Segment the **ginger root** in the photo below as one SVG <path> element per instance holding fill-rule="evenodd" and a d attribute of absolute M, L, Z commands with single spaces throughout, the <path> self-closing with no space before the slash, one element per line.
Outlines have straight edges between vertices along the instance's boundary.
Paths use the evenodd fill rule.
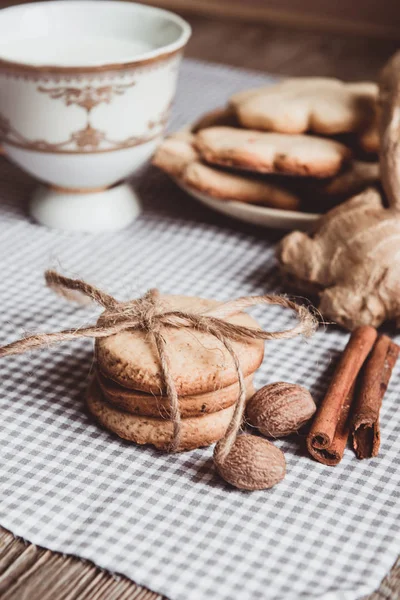
<path fill-rule="evenodd" d="M 382 72 L 380 86 L 379 126 L 380 136 L 380 168 L 382 185 L 389 208 L 385 207 L 379 191 L 368 189 L 332 210 L 319 220 L 313 237 L 296 231 L 282 239 L 278 249 L 278 258 L 283 269 L 300 288 L 320 294 L 319 308 L 323 316 L 352 330 L 361 325 L 370 325 L 377 327 L 387 320 L 395 319 L 400 328 L 400 51 L 388 63 Z"/>
<path fill-rule="evenodd" d="M 386 320 L 397 319 L 400 326 L 400 214 L 394 209 L 386 209 L 383 205 L 379 192 L 374 189 L 369 189 L 345 203 L 336 207 L 319 220 L 317 230 L 312 237 L 302 232 L 294 232 L 286 236 L 281 242 L 278 248 L 278 258 L 283 269 L 300 288 L 313 289 L 319 293 L 319 309 L 324 317 L 332 320 L 351 330 L 361 325 L 370 325 L 377 327 Z"/>

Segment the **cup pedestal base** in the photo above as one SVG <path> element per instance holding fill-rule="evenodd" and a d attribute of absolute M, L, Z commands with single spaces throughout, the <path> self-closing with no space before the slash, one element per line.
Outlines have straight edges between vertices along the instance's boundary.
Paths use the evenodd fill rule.
<path fill-rule="evenodd" d="M 126 183 L 121 183 L 107 189 L 99 190 L 71 190 L 46 186 L 39 187 L 34 193 L 30 206 L 30 214 L 37 222 L 48 227 L 69 231 L 76 231 L 98 233 L 106 231 L 115 231 L 123 228 L 130 224 L 141 212 L 141 207 L 139 199 L 133 189 Z"/>

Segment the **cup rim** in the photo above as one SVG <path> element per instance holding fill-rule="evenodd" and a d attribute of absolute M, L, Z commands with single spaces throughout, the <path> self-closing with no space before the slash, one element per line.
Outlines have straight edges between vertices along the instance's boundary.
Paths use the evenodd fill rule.
<path fill-rule="evenodd" d="M 187 43 L 192 33 L 192 29 L 188 22 L 174 12 L 156 7 L 137 3 L 118 0 L 102 0 L 101 4 L 112 7 L 118 5 L 125 8 L 130 8 L 152 14 L 166 17 L 176 24 L 181 27 L 181 32 L 177 40 L 173 42 L 152 50 L 138 54 L 137 58 L 129 58 L 115 62 L 102 61 L 98 63 L 75 66 L 48 64 L 37 64 L 21 61 L 13 61 L 0 58 L 0 70 L 19 70 L 33 72 L 40 74 L 52 73 L 57 74 L 74 74 L 124 70 L 133 67 L 138 67 L 171 57 L 181 51 Z M 13 11 L 17 12 L 23 8 L 28 10 L 52 4 L 57 6 L 66 5 L 83 5 L 93 7 L 97 4 L 91 0 L 48 0 L 32 3 L 28 2 L 0 9 L 0 21 L 3 12 Z"/>

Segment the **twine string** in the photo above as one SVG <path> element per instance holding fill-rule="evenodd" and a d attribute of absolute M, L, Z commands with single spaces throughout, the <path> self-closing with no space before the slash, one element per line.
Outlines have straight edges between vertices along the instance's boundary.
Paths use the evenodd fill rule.
<path fill-rule="evenodd" d="M 105 309 L 95 325 L 57 332 L 32 335 L 16 341 L 0 348 L 0 358 L 25 352 L 63 342 L 87 337 L 96 339 L 110 336 L 125 331 L 145 330 L 153 338 L 159 360 L 164 389 L 170 403 L 171 419 L 173 426 L 172 451 L 178 450 L 181 439 L 181 417 L 179 405 L 179 399 L 173 378 L 166 342 L 162 334 L 163 329 L 167 327 L 178 329 L 187 328 L 207 333 L 219 340 L 232 358 L 238 378 L 239 392 L 232 419 L 224 437 L 216 444 L 215 457 L 222 463 L 228 455 L 240 429 L 243 419 L 246 401 L 246 388 L 240 361 L 230 341 L 289 339 L 298 335 L 311 336 L 317 327 L 317 320 L 306 307 L 298 305 L 284 296 L 265 295 L 261 296 L 248 296 L 224 303 L 210 310 L 190 313 L 185 311 L 164 309 L 158 290 L 149 290 L 143 297 L 122 303 L 93 285 L 79 279 L 70 279 L 51 270 L 45 272 L 45 279 L 48 286 L 64 297 L 86 303 L 90 300 Z M 262 329 L 242 326 L 223 320 L 247 308 L 258 304 L 277 305 L 294 311 L 299 321 L 292 329 L 274 332 L 269 332 Z"/>

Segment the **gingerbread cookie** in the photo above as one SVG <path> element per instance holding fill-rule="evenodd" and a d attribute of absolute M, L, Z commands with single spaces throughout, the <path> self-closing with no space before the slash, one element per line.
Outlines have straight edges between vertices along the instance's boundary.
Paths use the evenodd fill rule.
<path fill-rule="evenodd" d="M 301 202 L 299 197 L 295 192 L 284 186 L 274 182 L 242 176 L 242 175 L 215 169 L 198 161 L 188 165 L 184 173 L 182 180 L 186 185 L 196 190 L 216 198 L 224 200 L 233 200 L 251 204 L 255 204 L 285 210 L 298 210 Z"/>
<path fill-rule="evenodd" d="M 210 334 L 192 329 L 176 329 L 165 327 L 162 333 L 167 347 L 170 365 L 170 372 L 179 396 L 196 395 L 224 388 L 237 382 L 237 372 L 231 356 L 223 344 Z M 125 387 L 163 396 L 165 392 L 157 351 L 151 336 L 146 331 L 134 330 L 96 340 L 95 348 L 98 368 L 102 374 Z M 264 342 L 260 340 L 232 340 L 231 343 L 239 359 L 245 377 L 253 373 L 261 364 L 264 354 Z M 207 311 L 218 306 L 219 302 L 195 297 L 177 296 L 161 296 L 160 301 L 165 309 L 187 311 L 191 313 Z M 247 313 L 238 313 L 225 319 L 226 321 L 252 328 L 259 328 L 257 322 Z"/>
<path fill-rule="evenodd" d="M 309 132 L 326 135 L 334 135 L 343 133 L 363 131 L 374 119 L 378 88 L 376 84 L 371 82 L 347 83 L 331 78 L 310 77 L 312 78 L 291 78 L 277 84 L 246 91 L 235 94 L 230 100 L 231 106 L 235 109 L 238 119 L 242 125 L 248 128 L 294 134 Z"/>
<path fill-rule="evenodd" d="M 281 133 L 272 133 L 223 127 L 215 127 L 202 130 L 196 134 L 195 145 L 204 160 L 213 164 L 264 173 L 275 173 L 326 178 L 336 175 L 351 155 L 350 150 L 341 143 L 328 139 L 307 135 L 289 135 Z"/>
<path fill-rule="evenodd" d="M 170 415 L 170 400 L 164 396 L 150 394 L 126 388 L 118 384 L 98 373 L 98 383 L 105 399 L 113 406 L 134 414 L 167 419 Z M 183 418 L 216 412 L 232 406 L 237 400 L 239 392 L 239 386 L 237 382 L 227 387 L 203 394 L 180 397 L 179 401 L 181 417 Z M 254 394 L 253 375 L 249 375 L 245 380 L 247 394 L 249 399 Z"/>
<path fill-rule="evenodd" d="M 190 132 L 181 131 L 167 137 L 158 147 L 152 159 L 152 163 L 156 166 L 174 177 L 180 177 L 188 164 L 198 159 L 198 154 L 192 144 L 194 137 Z"/>
<path fill-rule="evenodd" d="M 212 167 L 201 162 L 198 154 L 193 147 L 194 136 L 189 133 L 184 134 L 179 133 L 171 136 L 162 142 L 155 154 L 153 160 L 154 164 L 189 187 L 200 192 L 222 200 L 231 200 L 262 205 L 287 210 L 298 210 L 300 203 L 299 196 L 287 186 L 276 181 L 244 174 L 235 173 Z"/>
<path fill-rule="evenodd" d="M 102 426 L 126 440 L 141 444 L 153 444 L 157 449 L 168 450 L 173 438 L 173 424 L 171 420 L 135 415 L 121 410 L 110 404 L 105 400 L 95 378 L 88 389 L 87 398 L 87 405 L 90 412 Z M 197 417 L 186 418 L 181 420 L 181 442 L 178 450 L 182 451 L 210 445 L 222 438 L 231 420 L 234 409 L 233 405 L 218 412 L 207 414 Z"/>

